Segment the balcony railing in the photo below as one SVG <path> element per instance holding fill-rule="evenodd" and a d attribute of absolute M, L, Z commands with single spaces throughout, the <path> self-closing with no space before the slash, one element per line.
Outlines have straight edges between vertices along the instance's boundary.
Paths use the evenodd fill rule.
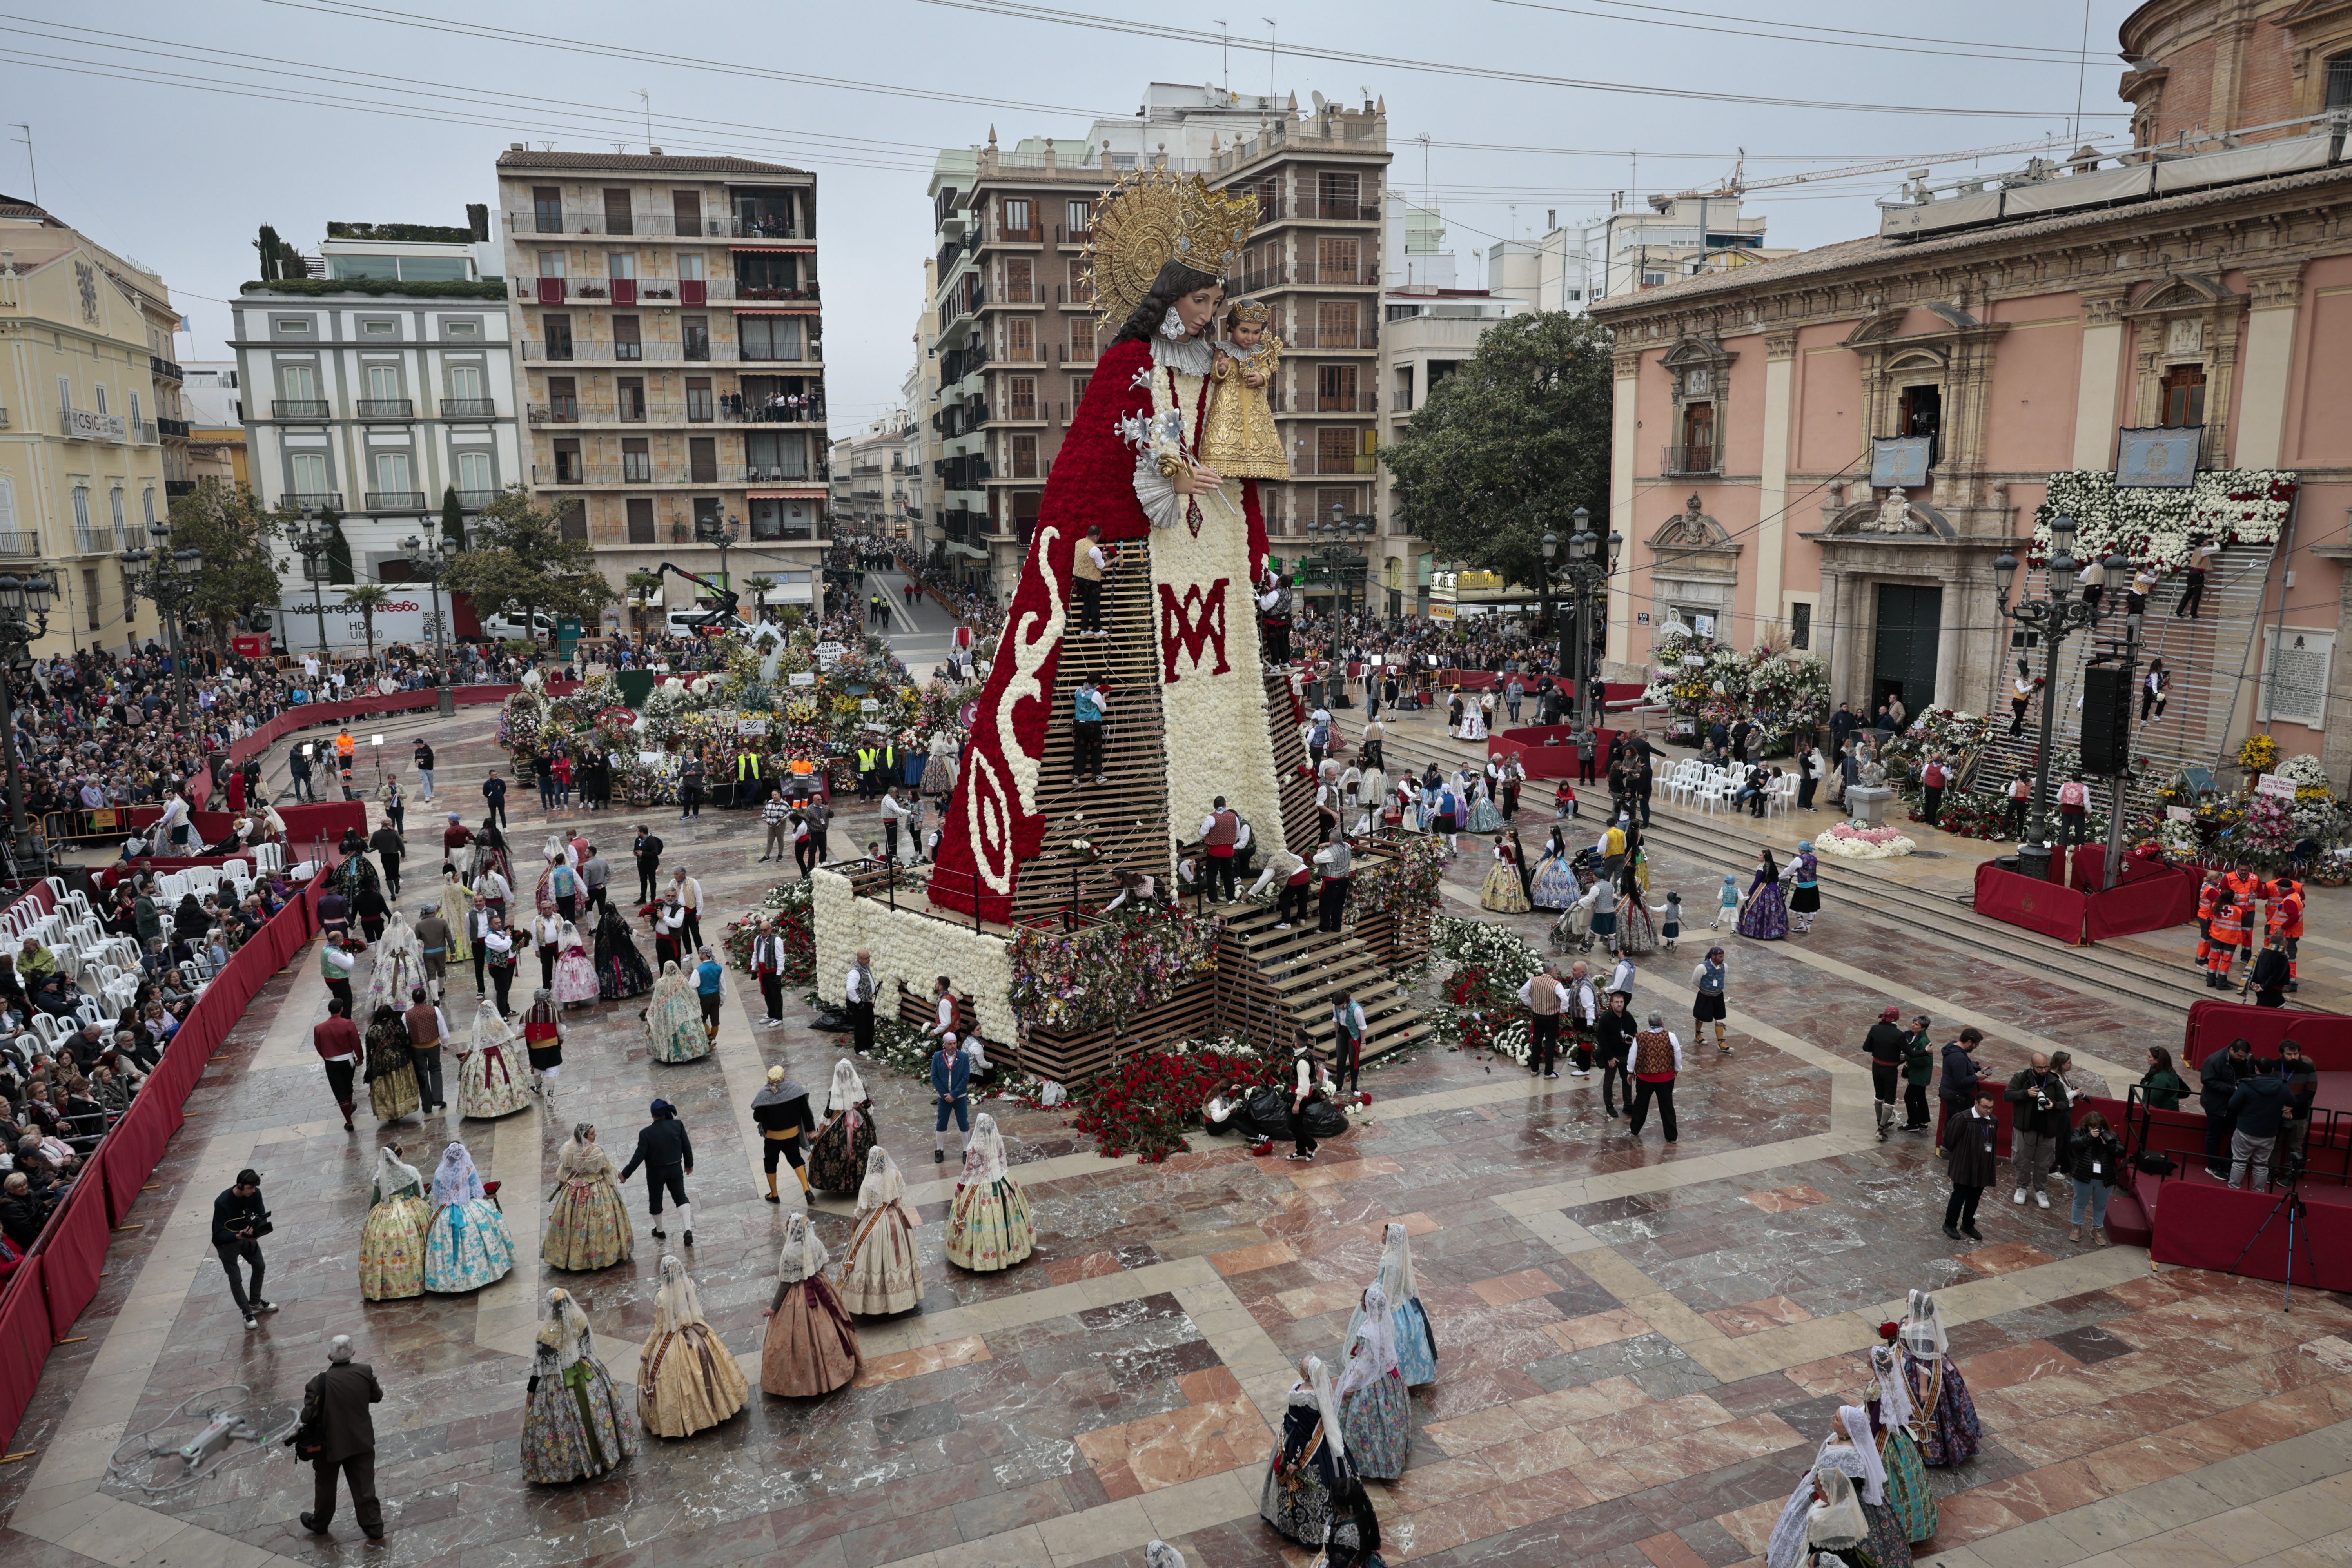
<path fill-rule="evenodd" d="M 323 492 L 286 492 L 283 497 L 284 501 L 299 510 L 330 510 L 340 511 L 344 509 L 342 492 L 327 491 Z"/>
<path fill-rule="evenodd" d="M 500 492 L 495 489 L 459 489 L 455 492 L 462 510 L 468 511 L 478 511 L 497 500 Z"/>
<path fill-rule="evenodd" d="M 799 287 L 774 287 L 745 284 L 739 280 L 734 286 L 733 294 L 737 301 L 815 302 L 820 299 L 820 285 L 814 281 Z"/>
<path fill-rule="evenodd" d="M 1367 390 L 1360 390 L 1351 394 L 1329 394 L 1316 392 L 1299 399 L 1303 404 L 1311 401 L 1314 411 L 1324 413 L 1377 413 L 1377 394 Z"/>
<path fill-rule="evenodd" d="M 160 433 L 156 425 L 152 422 L 142 420 L 128 421 L 127 427 L 130 440 L 139 444 L 153 444 L 158 441 Z"/>
<path fill-rule="evenodd" d="M 738 463 L 724 462 L 698 473 L 688 464 L 675 459 L 650 463 L 645 469 L 613 462 L 561 466 L 533 465 L 531 482 L 534 486 L 597 489 L 640 487 L 681 489 L 692 486 L 740 489 L 749 484 L 771 482 L 760 476 L 771 470 L 748 468 Z"/>
<path fill-rule="evenodd" d="M 1331 454 L 1319 452 L 1315 456 L 1313 472 L 1321 475 L 1346 474 L 1369 475 L 1377 472 L 1377 459 L 1374 455 L 1360 453 Z"/>
<path fill-rule="evenodd" d="M 272 399 L 272 417 L 280 420 L 322 421 L 331 417 L 331 405 L 327 399 Z"/>
<path fill-rule="evenodd" d="M 1294 201 L 1270 200 L 1261 195 L 1257 220 L 1262 225 L 1288 220 L 1313 221 L 1378 221 L 1381 216 L 1381 206 L 1356 201 L 1339 201 L 1313 197 Z"/>
<path fill-rule="evenodd" d="M 480 417 L 493 416 L 498 413 L 495 398 L 453 398 L 444 397 L 439 400 L 438 408 L 443 418 Z"/>
<path fill-rule="evenodd" d="M 0 558 L 37 557 L 41 552 L 38 532 L 30 531 L 0 531 Z"/>
<path fill-rule="evenodd" d="M 1252 267 L 1244 263 L 1241 279 L 1242 292 L 1254 293 L 1271 289 L 1287 287 L 1335 287 L 1376 286 L 1381 281 L 1379 266 L 1360 262 L 1353 266 L 1323 266 L 1312 259 Z"/>
<path fill-rule="evenodd" d="M 1360 323 L 1354 326 L 1326 330 L 1318 322 L 1310 321 L 1300 324 L 1295 338 L 1284 333 L 1286 347 L 1297 350 L 1320 352 L 1372 352 L 1378 349 L 1378 328 L 1372 323 Z"/>
<path fill-rule="evenodd" d="M 508 231 L 514 234 L 566 234 L 594 237 L 656 237 L 671 234 L 677 237 L 784 240 L 813 240 L 796 221 L 739 218 L 732 216 L 708 216 L 688 223 L 673 215 L 649 214 L 641 224 L 633 213 L 625 224 L 609 224 L 602 213 L 532 212 L 507 216 Z"/>
<path fill-rule="evenodd" d="M 406 398 L 378 399 L 374 398 L 362 398 L 356 401 L 356 416 L 362 420 L 379 419 L 406 420 L 414 417 L 414 401 Z"/>
<path fill-rule="evenodd" d="M 185 479 L 166 479 L 164 487 L 167 500 L 193 494 L 196 488 L 196 480 Z"/>
<path fill-rule="evenodd" d="M 84 556 L 114 553 L 116 549 L 111 532 L 107 531 L 77 527 L 75 531 L 76 554 Z"/>
<path fill-rule="evenodd" d="M 1662 452 L 1661 475 L 1666 477 L 1709 475 L 1719 472 L 1719 449 L 1711 443 L 1695 443 L 1665 446 Z"/>
<path fill-rule="evenodd" d="M 184 374 L 179 364 L 157 355 L 150 354 L 150 372 L 157 376 L 172 380 L 184 380 Z"/>
<path fill-rule="evenodd" d="M 163 416 L 159 416 L 155 422 L 159 433 L 164 437 L 184 439 L 189 437 L 192 432 L 191 422 Z"/>
<path fill-rule="evenodd" d="M 403 512 L 419 512 L 428 510 L 427 497 L 422 490 L 364 492 L 364 510 L 371 513 Z"/>
<path fill-rule="evenodd" d="M 814 363 L 822 360 L 822 342 L 804 342 L 798 358 L 788 359 L 778 353 L 750 351 L 736 342 L 721 342 L 691 345 L 670 342 L 648 341 L 625 345 L 574 341 L 567 353 L 550 353 L 544 341 L 526 339 L 521 343 L 525 362 L 552 363 Z"/>

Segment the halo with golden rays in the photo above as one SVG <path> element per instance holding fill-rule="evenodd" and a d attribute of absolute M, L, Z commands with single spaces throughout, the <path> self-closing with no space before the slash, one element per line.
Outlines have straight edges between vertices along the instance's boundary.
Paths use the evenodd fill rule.
<path fill-rule="evenodd" d="M 1258 221 L 1255 195 L 1231 195 L 1211 190 L 1201 176 L 1152 168 L 1125 174 L 1097 205 L 1087 259 L 1097 323 L 1113 327 L 1122 324 L 1145 298 L 1163 264 L 1179 258 L 1206 273 L 1223 278 L 1237 261 L 1241 246 Z"/>

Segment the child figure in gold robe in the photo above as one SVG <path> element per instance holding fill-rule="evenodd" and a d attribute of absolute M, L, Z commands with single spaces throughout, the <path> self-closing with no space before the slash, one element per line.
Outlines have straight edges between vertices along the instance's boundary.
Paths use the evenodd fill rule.
<path fill-rule="evenodd" d="M 1212 375 L 1217 385 L 1201 442 L 1202 465 L 1224 478 L 1287 479 L 1292 475 L 1271 412 L 1268 393 L 1284 345 L 1267 331 L 1272 308 L 1260 302 L 1245 300 L 1233 305 L 1228 317 L 1229 341 L 1218 343 Z"/>

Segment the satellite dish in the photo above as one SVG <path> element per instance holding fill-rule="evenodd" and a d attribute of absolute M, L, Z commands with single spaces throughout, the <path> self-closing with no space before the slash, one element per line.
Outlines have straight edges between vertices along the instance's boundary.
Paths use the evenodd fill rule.
<path fill-rule="evenodd" d="M 1324 111 L 1326 108 L 1326 101 L 1322 94 L 1318 91 L 1313 91 L 1311 96 L 1315 110 L 1318 114 Z"/>

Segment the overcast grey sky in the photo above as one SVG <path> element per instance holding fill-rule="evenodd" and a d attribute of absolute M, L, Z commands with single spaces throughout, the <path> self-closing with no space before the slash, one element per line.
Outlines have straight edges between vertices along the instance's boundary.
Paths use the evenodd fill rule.
<path fill-rule="evenodd" d="M 1411 5 L 1386 0 L 1271 0 L 1179 10 L 1108 0 L 1032 6 L 1003 0 L 889 0 L 713 7 L 574 1 L 373 9 L 337 0 L 0 0 L 0 121 L 30 124 L 45 206 L 162 273 L 192 321 L 182 359 L 224 358 L 227 298 L 255 272 L 250 238 L 263 222 L 310 251 L 330 219 L 460 223 L 467 202 L 495 202 L 494 156 L 512 141 L 643 153 L 650 94 L 653 141 L 670 152 L 722 151 L 815 169 L 835 435 L 895 405 L 908 364 L 931 227 L 924 188 L 935 148 L 1034 134 L 1080 135 L 1094 114 L 1132 114 L 1149 80 L 1201 81 L 1358 101 L 1366 89 L 1386 99 L 1397 186 L 1444 211 L 1465 286 L 1494 236 L 1539 234 L 1547 208 L 1568 218 L 1606 209 L 1610 194 L 1712 185 L 1744 146 L 1751 182 L 1870 159 L 1915 157 L 2067 136 L 2080 89 L 2085 135 L 2124 136 L 2115 35 L 2130 4 L 2090 0 L 2086 69 L 2080 0 L 1978 0 L 1889 5 L 1849 0 L 1463 0 Z M 1756 192 L 1773 245 L 1816 245 L 1866 231 L 1899 173 Z M 0 192 L 33 195 L 21 129 L 0 150 Z M 1985 156 L 1985 172 L 2021 163 L 2019 152 Z"/>

